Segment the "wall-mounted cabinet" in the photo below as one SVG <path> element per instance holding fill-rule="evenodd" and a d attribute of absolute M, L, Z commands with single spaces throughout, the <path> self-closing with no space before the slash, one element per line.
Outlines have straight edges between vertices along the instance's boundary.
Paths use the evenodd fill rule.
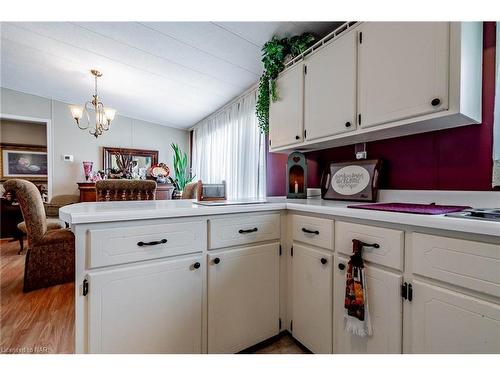
<path fill-rule="evenodd" d="M 350 33 L 327 45 L 309 58 L 305 64 L 304 117 L 304 124 L 307 140 L 313 140 L 328 136 L 349 132 L 356 129 L 356 33 Z"/>
<path fill-rule="evenodd" d="M 424 22 L 408 23 L 386 22 L 367 22 L 353 25 L 318 47 L 306 52 L 303 59 L 286 69 L 278 79 L 279 100 L 270 104 L 270 150 L 274 152 L 305 151 L 408 135 L 477 123 L 481 122 L 482 55 L 482 22 Z M 302 123 L 305 131 L 300 132 Z"/>
<path fill-rule="evenodd" d="M 269 121 L 273 124 L 270 128 L 270 147 L 282 147 L 295 145 L 303 142 L 303 117 L 304 77 L 304 68 L 303 64 L 297 64 L 282 74 L 276 81 L 276 86 L 279 93 L 279 99 L 270 106 Z"/>

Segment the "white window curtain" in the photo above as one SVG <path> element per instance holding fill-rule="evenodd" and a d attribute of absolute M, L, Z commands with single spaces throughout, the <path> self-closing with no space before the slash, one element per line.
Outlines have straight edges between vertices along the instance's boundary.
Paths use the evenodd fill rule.
<path fill-rule="evenodd" d="M 228 199 L 255 198 L 264 198 L 266 193 L 265 168 L 265 137 L 259 130 L 258 123 L 255 113 L 256 97 L 256 90 L 232 103 L 226 108 L 196 125 L 193 131 L 193 173 L 205 183 L 218 183 L 226 181 Z"/>
<path fill-rule="evenodd" d="M 495 99 L 494 117 L 493 152 L 493 173 L 492 186 L 495 187 L 500 186 L 500 47 L 500 22 L 497 22 L 496 27 L 496 76 Z"/>

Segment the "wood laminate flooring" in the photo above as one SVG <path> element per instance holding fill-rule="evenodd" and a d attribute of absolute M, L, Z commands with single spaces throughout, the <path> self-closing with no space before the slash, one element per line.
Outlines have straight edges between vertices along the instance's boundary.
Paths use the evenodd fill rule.
<path fill-rule="evenodd" d="M 74 353 L 74 283 L 69 283 L 26 293 L 22 292 L 24 271 L 25 253 L 18 255 L 19 243 L 0 240 L 0 354 L 15 353 Z"/>

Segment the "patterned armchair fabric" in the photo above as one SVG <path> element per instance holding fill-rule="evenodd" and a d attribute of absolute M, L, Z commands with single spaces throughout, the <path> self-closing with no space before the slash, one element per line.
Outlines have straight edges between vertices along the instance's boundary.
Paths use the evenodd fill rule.
<path fill-rule="evenodd" d="M 197 192 L 198 184 L 197 182 L 194 182 L 186 184 L 181 196 L 181 199 L 193 199 L 197 197 Z"/>
<path fill-rule="evenodd" d="M 74 281 L 75 259 L 75 242 L 73 233 L 67 229 L 48 229 L 46 216 L 42 199 L 38 190 L 34 184 L 28 181 L 19 179 L 13 179 L 5 182 L 4 186 L 6 190 L 14 192 L 21 209 L 25 223 L 29 245 L 29 249 L 26 256 L 24 283 L 24 292 L 59 284 Z"/>
<path fill-rule="evenodd" d="M 118 201 L 141 200 L 155 200 L 155 197 L 157 185 L 155 181 L 149 180 L 137 180 L 115 179 L 109 179 L 96 182 L 96 197 L 97 201 Z"/>

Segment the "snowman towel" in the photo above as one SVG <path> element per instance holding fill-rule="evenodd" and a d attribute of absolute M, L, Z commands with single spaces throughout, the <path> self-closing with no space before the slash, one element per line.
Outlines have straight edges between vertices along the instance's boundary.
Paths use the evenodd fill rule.
<path fill-rule="evenodd" d="M 368 299 L 364 265 L 362 257 L 363 242 L 353 239 L 353 254 L 349 259 L 346 275 L 346 287 L 344 307 L 345 307 L 345 327 L 346 331 L 354 335 L 363 337 L 372 335 L 372 329 L 370 319 L 368 304 Z"/>

